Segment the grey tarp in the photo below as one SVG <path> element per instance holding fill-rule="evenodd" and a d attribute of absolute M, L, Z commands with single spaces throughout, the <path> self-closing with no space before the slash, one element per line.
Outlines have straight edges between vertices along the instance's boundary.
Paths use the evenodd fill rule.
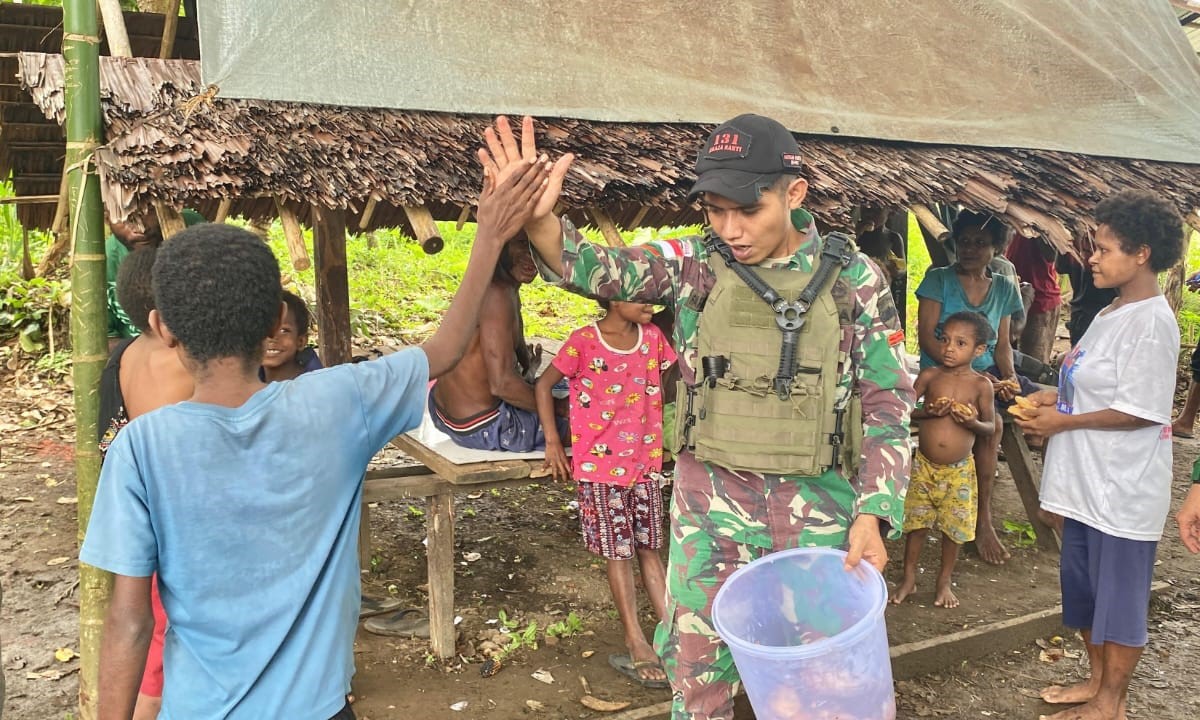
<path fill-rule="evenodd" d="M 219 85 L 221 96 L 464 113 L 509 113 L 634 122 L 717 122 L 747 110 L 771 115 L 798 132 L 952 144 L 1050 149 L 1098 155 L 1200 163 L 1200 65 L 1167 0 L 738 0 L 723 3 L 674 0 L 500 0 L 492 3 L 455 0 L 200 0 L 199 14 L 203 81 Z"/>

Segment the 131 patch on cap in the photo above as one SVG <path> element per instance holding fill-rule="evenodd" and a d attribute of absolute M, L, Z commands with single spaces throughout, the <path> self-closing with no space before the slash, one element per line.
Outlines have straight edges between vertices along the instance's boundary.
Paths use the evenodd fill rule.
<path fill-rule="evenodd" d="M 718 160 L 747 157 L 752 140 L 752 136 L 744 131 L 729 125 L 719 128 L 713 133 L 704 152 L 705 157 Z"/>
<path fill-rule="evenodd" d="M 782 153 L 781 157 L 782 163 L 784 169 L 802 169 L 803 163 L 801 156 L 799 154 L 791 153 Z"/>

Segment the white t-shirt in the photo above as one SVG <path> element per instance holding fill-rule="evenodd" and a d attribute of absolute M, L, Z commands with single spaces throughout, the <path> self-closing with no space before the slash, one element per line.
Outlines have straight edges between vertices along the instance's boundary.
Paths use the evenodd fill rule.
<path fill-rule="evenodd" d="M 1152 421 L 1155 425 L 1131 430 L 1078 429 L 1051 436 L 1046 452 L 1041 493 L 1041 507 L 1115 536 L 1140 541 L 1159 541 L 1170 505 L 1172 463 L 1171 418 L 1179 341 L 1178 324 L 1169 306 L 1161 295 L 1100 313 L 1065 359 L 1059 376 L 1058 411 L 1074 415 L 1110 409 Z"/>

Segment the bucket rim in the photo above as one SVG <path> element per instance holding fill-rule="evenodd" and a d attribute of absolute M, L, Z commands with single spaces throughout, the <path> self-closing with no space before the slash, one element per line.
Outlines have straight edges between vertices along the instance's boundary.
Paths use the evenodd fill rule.
<path fill-rule="evenodd" d="M 755 563 L 768 564 L 798 555 L 812 556 L 817 555 L 832 556 L 844 560 L 847 552 L 834 548 L 793 548 L 767 554 L 738 569 L 728 577 L 714 597 L 712 617 L 714 629 L 725 643 L 741 651 L 760 656 L 775 658 L 785 654 L 796 660 L 814 656 L 857 640 L 869 630 L 885 613 L 887 602 L 887 586 L 883 576 L 876 568 L 863 560 L 851 573 L 858 572 L 866 576 L 866 581 L 877 589 L 875 605 L 852 625 L 836 635 L 820 639 L 808 644 L 793 646 L 764 645 L 747 641 L 728 631 L 720 620 L 717 610 L 726 591 L 740 575 L 746 574 Z"/>

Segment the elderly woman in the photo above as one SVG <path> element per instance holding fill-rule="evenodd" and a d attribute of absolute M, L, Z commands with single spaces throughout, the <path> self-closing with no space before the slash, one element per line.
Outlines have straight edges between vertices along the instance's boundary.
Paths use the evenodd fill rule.
<path fill-rule="evenodd" d="M 1064 360 L 1058 390 L 1040 392 L 1031 397 L 1036 405 L 1016 421 L 1027 433 L 1048 437 L 1041 492 L 1042 509 L 1064 517 L 1060 570 L 1064 625 L 1081 629 L 1090 660 L 1091 678 L 1077 686 L 1044 688 L 1040 696 L 1049 703 L 1085 704 L 1052 716 L 1052 720 L 1075 718 L 1125 718 L 1129 681 L 1147 640 L 1147 614 L 1156 550 L 1169 511 L 1172 480 L 1171 414 L 1180 335 L 1174 314 L 1157 285 L 1157 274 L 1175 265 L 1184 251 L 1182 219 L 1170 204 L 1147 192 L 1123 192 L 1100 203 L 1094 212 L 1098 227 L 1090 260 L 1095 286 L 1116 288 L 1118 297 L 1100 312 Z"/>
<path fill-rule="evenodd" d="M 1014 393 L 1003 380 L 1016 379 L 1010 342 L 1012 317 L 1023 310 L 1018 288 L 1010 278 L 990 271 L 988 265 L 1007 242 L 1007 228 L 992 215 L 963 211 L 954 224 L 952 233 L 956 259 L 953 266 L 929 269 L 916 292 L 918 299 L 918 332 L 922 368 L 935 365 L 944 320 L 957 311 L 974 311 L 986 316 L 997 339 L 989 343 L 986 352 L 971 363 L 974 369 L 988 374 L 1001 399 L 1010 400 Z M 996 415 L 997 432 L 978 436 L 973 452 L 978 478 L 978 510 L 976 524 L 976 545 L 982 558 L 990 564 L 1001 564 L 1010 556 L 999 540 L 992 523 L 991 503 L 1001 432 L 1001 417 Z"/>

